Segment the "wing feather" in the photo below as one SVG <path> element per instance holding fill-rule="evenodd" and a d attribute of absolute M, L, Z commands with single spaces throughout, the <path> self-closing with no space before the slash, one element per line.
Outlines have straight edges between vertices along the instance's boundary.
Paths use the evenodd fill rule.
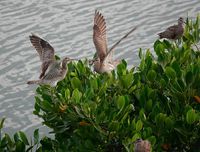
<path fill-rule="evenodd" d="M 42 63 L 41 68 L 41 72 L 39 78 L 41 79 L 45 75 L 47 68 L 48 70 L 49 65 L 55 61 L 54 52 L 55 52 L 53 47 L 46 41 L 39 37 L 33 34 L 30 36 L 29 37 L 31 42 L 34 48 L 35 48 L 39 55 L 40 59 Z"/>
<path fill-rule="evenodd" d="M 104 18 L 102 14 L 97 11 L 95 11 L 94 23 L 93 30 L 93 41 L 96 48 L 96 50 L 97 54 L 100 59 L 100 61 L 103 61 L 104 57 L 105 58 L 107 51 L 107 46 L 106 29 L 106 23 Z"/>
<path fill-rule="evenodd" d="M 38 53 L 41 61 L 43 62 L 46 61 L 50 60 L 54 60 L 54 49 L 48 42 L 37 36 L 33 34 L 30 36 L 29 37 L 31 42 L 34 47 Z"/>

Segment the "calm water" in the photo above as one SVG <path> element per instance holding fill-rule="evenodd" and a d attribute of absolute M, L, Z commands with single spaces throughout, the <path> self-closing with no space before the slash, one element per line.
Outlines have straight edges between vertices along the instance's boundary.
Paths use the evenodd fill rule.
<path fill-rule="evenodd" d="M 61 57 L 66 56 L 84 58 L 92 58 L 95 49 L 92 40 L 92 32 L 93 18 L 95 9 L 99 9 L 106 18 L 108 33 L 108 44 L 110 46 L 126 33 L 131 28 L 137 25 L 138 29 L 128 38 L 119 45 L 115 51 L 115 57 L 119 59 L 123 58 L 127 60 L 129 66 L 136 65 L 139 61 L 137 56 L 138 52 L 138 48 L 152 48 L 153 43 L 157 37 L 156 33 L 164 30 L 167 26 L 175 24 L 180 16 L 194 18 L 200 11 L 200 0 L 167 0 L 163 1 L 155 0 L 102 0 L 96 1 L 80 0 L 78 1 L 66 0 L 0 0 L 0 118 L 6 117 L 4 132 L 13 133 L 18 130 L 22 130 L 31 135 L 34 128 L 40 127 L 42 133 L 47 132 L 47 129 L 41 125 L 41 120 L 32 114 L 34 103 L 34 92 L 37 86 L 28 86 L 26 83 L 28 79 L 38 79 L 40 62 L 35 50 L 31 45 L 28 37 L 32 32 L 46 39 L 54 46 L 57 55 Z"/>

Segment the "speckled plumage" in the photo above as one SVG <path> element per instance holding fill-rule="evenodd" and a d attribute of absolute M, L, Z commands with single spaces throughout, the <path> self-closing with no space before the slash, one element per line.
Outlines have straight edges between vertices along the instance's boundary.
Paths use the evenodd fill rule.
<path fill-rule="evenodd" d="M 61 61 L 56 61 L 54 55 L 54 49 L 48 42 L 33 34 L 30 36 L 30 40 L 32 44 L 35 48 L 39 55 L 40 59 L 42 63 L 41 68 L 41 73 L 39 77 L 39 80 L 28 81 L 27 84 L 48 84 L 54 86 L 56 86 L 57 82 L 63 80 L 67 72 L 67 68 L 66 64 L 70 61 L 72 60 L 67 57 L 65 58 Z"/>
<path fill-rule="evenodd" d="M 135 143 L 134 146 L 134 152 L 150 152 L 151 148 L 151 145 L 149 141 L 147 140 L 138 139 Z"/>
<path fill-rule="evenodd" d="M 166 29 L 165 31 L 158 34 L 160 39 L 165 38 L 173 40 L 176 40 L 180 38 L 180 36 L 181 38 L 184 32 L 183 22 L 184 24 L 184 22 L 182 17 L 181 16 L 178 20 L 178 24 L 176 25 L 171 26 Z"/>
<path fill-rule="evenodd" d="M 55 61 L 54 52 L 55 52 L 53 47 L 46 41 L 42 39 L 34 34 L 33 34 L 30 36 L 29 37 L 32 44 L 35 48 L 38 53 L 38 54 L 40 58 L 41 63 L 42 61 L 41 68 L 41 73 L 39 77 L 40 79 L 44 76 L 45 72 L 50 64 L 54 62 Z"/>

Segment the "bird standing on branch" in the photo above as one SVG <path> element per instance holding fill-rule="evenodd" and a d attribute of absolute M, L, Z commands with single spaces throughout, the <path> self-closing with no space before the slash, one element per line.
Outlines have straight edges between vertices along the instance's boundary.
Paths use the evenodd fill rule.
<path fill-rule="evenodd" d="M 113 52 L 116 46 L 124 39 L 136 29 L 135 27 L 124 36 L 108 50 L 107 44 L 106 29 L 106 23 L 104 18 L 102 14 L 96 10 L 95 13 L 93 31 L 93 40 L 96 50 L 97 57 L 89 63 L 92 64 L 94 64 L 94 71 L 96 71 L 98 73 L 110 72 L 110 71 L 114 70 L 116 66 L 121 62 L 117 60 L 113 60 Z"/>
<path fill-rule="evenodd" d="M 56 61 L 54 54 L 54 49 L 48 42 L 37 36 L 33 34 L 30 36 L 30 40 L 32 44 L 35 48 L 39 55 L 41 62 L 42 62 L 41 67 L 41 72 L 39 78 L 39 80 L 36 80 L 28 81 L 27 84 L 48 84 L 52 86 L 56 86 L 58 82 L 64 79 L 66 75 L 68 70 L 67 65 L 70 61 L 74 60 L 67 57 L 66 57 L 61 61 Z"/>

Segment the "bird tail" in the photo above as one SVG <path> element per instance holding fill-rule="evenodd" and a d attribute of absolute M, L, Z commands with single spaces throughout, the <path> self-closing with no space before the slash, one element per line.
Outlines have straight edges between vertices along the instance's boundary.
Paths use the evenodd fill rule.
<path fill-rule="evenodd" d="M 40 80 L 30 80 L 32 81 L 29 81 L 26 83 L 30 85 L 31 84 L 38 84 L 42 81 Z"/>

